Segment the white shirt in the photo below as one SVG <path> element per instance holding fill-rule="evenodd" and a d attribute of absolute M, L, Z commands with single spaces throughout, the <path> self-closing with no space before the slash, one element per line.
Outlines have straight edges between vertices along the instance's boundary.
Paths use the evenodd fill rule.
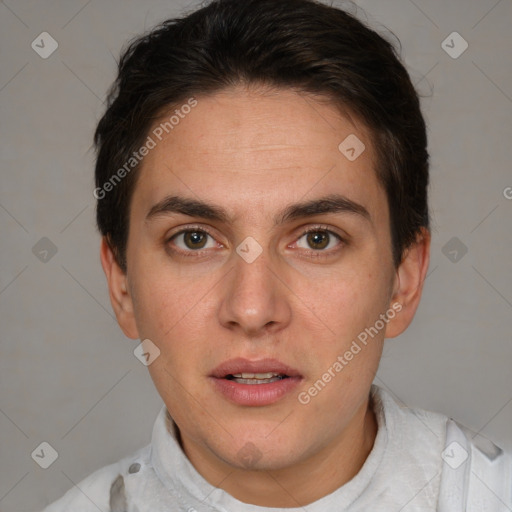
<path fill-rule="evenodd" d="M 171 511 L 190 512 L 343 512 L 421 512 L 426 511 L 449 512 L 512 512 L 512 456 L 481 436 L 474 437 L 465 429 L 443 415 L 400 405 L 383 389 L 373 385 L 371 393 L 378 429 L 373 448 L 357 475 L 332 493 L 308 505 L 298 508 L 267 508 L 243 503 L 224 491 L 211 485 L 199 474 L 186 457 L 177 441 L 175 426 L 164 405 L 154 424 L 151 444 L 116 463 L 98 470 L 71 489 L 59 500 L 45 508 L 43 512 L 165 512 Z"/>

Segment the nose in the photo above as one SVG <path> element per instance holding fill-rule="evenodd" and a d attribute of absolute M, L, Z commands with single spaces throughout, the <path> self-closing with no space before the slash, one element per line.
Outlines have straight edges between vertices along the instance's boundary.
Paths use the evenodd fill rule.
<path fill-rule="evenodd" d="M 277 261 L 272 264 L 265 250 L 254 261 L 249 262 L 234 253 L 234 268 L 228 273 L 226 280 L 223 284 L 221 305 L 219 311 L 219 320 L 222 326 L 233 331 L 237 331 L 245 337 L 253 338 L 270 334 L 274 334 L 283 329 L 289 324 L 292 313 L 289 299 L 290 289 L 283 284 L 283 278 L 278 275 Z"/>

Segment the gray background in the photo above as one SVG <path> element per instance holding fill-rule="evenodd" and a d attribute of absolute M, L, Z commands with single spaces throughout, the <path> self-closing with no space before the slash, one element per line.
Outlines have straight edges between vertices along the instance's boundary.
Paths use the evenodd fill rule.
<path fill-rule="evenodd" d="M 98 254 L 99 240 L 94 224 L 92 131 L 103 110 L 102 102 L 115 73 L 115 59 L 125 41 L 195 3 L 172 0 L 71 0 L 10 0 L 0 3 L 0 107 L 1 111 L 0 268 L 0 511 L 5 512 L 38 510 L 93 471 L 149 443 L 152 425 L 161 404 L 146 368 L 132 355 L 137 342 L 124 338 L 113 317 Z M 434 223 L 431 267 L 420 308 L 411 328 L 398 339 L 388 341 L 376 383 L 387 387 L 406 404 L 443 412 L 512 450 L 512 276 L 511 196 L 512 84 L 511 0 L 365 0 L 357 3 L 364 9 L 371 25 L 381 31 L 389 27 L 403 43 L 402 55 L 423 97 L 423 107 L 429 126 L 432 167 L 431 203 Z M 57 450 L 59 457 L 46 471 L 36 464 L 30 454 L 44 440 Z M 42 59 L 30 46 L 42 31 L 48 31 L 60 46 L 48 59 Z M 442 47 L 442 42 L 455 30 L 470 44 L 463 54 L 453 59 Z M 58 252 L 44 255 L 48 242 L 38 242 L 43 236 L 51 240 Z M 459 42 L 447 43 L 459 50 Z"/>

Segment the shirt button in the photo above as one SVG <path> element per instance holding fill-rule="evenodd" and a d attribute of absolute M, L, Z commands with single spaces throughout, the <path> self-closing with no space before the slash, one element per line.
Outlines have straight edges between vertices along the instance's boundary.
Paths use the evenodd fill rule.
<path fill-rule="evenodd" d="M 127 471 L 131 474 L 139 472 L 141 465 L 138 463 L 132 463 Z"/>

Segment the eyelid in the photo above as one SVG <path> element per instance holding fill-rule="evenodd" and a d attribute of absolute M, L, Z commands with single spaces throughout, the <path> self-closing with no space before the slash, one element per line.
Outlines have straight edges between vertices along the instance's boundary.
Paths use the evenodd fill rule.
<path fill-rule="evenodd" d="M 170 240 L 180 234 L 183 234 L 184 232 L 197 231 L 205 232 L 206 233 L 213 237 L 214 236 L 208 227 L 206 227 L 202 225 L 195 225 L 191 224 L 191 225 L 180 226 L 178 230 L 170 235 L 166 235 L 166 240 Z"/>
<path fill-rule="evenodd" d="M 307 228 L 301 230 L 302 235 L 305 234 L 312 232 L 321 231 L 325 231 L 335 235 L 341 239 L 343 238 L 343 236 L 335 231 L 333 227 L 327 225 L 317 224 L 319 225 L 314 225 Z"/>

